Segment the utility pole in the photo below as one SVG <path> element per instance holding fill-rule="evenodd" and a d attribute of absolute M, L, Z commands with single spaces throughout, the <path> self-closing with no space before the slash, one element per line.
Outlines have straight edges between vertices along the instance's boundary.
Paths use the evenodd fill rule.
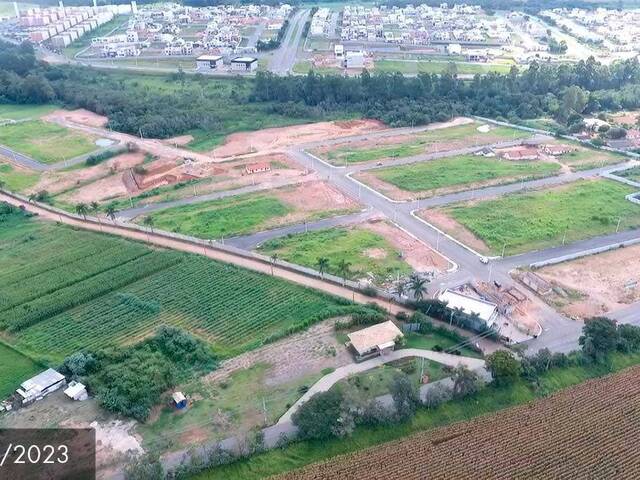
<path fill-rule="evenodd" d="M 264 420 L 265 426 L 268 422 L 268 418 L 266 404 L 264 397 L 262 397 L 262 401 L 264 416 Z"/>
<path fill-rule="evenodd" d="M 618 220 L 616 229 L 616 233 L 620 232 L 619 231 L 620 226 L 621 222 L 621 217 L 619 217 Z"/>

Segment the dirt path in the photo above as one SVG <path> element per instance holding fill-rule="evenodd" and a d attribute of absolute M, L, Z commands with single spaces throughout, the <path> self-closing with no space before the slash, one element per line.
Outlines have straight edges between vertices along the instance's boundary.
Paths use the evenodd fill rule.
<path fill-rule="evenodd" d="M 24 208 L 28 211 L 36 213 L 41 217 L 52 221 L 56 221 L 76 227 L 94 231 L 99 231 L 167 248 L 205 256 L 223 262 L 237 265 L 241 267 L 267 274 L 271 274 L 272 266 L 265 262 L 209 247 L 202 246 L 156 234 L 150 234 L 107 223 L 98 224 L 88 220 L 81 220 L 62 214 L 55 213 L 38 205 L 22 201 L 4 193 L 0 192 L 0 201 Z M 388 310 L 392 314 L 402 311 L 406 311 L 407 309 L 386 301 L 369 297 L 345 287 L 331 283 L 325 280 L 314 278 L 276 266 L 273 269 L 273 275 L 286 280 L 360 303 L 368 303 L 373 302 Z"/>

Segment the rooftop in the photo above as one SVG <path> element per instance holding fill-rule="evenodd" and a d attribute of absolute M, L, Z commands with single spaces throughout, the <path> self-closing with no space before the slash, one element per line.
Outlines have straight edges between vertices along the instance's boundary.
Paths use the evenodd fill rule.
<path fill-rule="evenodd" d="M 386 321 L 349 334 L 348 337 L 355 350 L 361 355 L 366 353 L 378 346 L 382 348 L 394 342 L 396 338 L 404 335 L 392 321 Z"/>
<path fill-rule="evenodd" d="M 457 308 L 468 314 L 475 313 L 490 326 L 494 323 L 494 314 L 497 308 L 496 304 L 480 299 L 472 297 L 447 289 L 438 298 L 440 301 L 447 302 L 447 306 L 454 309 Z"/>

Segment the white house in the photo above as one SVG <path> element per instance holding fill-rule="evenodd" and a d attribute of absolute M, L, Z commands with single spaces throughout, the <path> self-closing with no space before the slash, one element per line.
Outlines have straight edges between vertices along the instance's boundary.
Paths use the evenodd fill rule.
<path fill-rule="evenodd" d="M 203 71 L 210 70 L 214 70 L 218 68 L 223 65 L 223 57 L 218 55 L 202 55 L 196 58 L 196 69 Z"/>
<path fill-rule="evenodd" d="M 452 309 L 461 309 L 464 313 L 471 314 L 477 314 L 481 320 L 483 320 L 488 328 L 492 327 L 496 322 L 498 313 L 496 304 L 447 289 L 443 293 L 439 295 L 438 300 L 446 302 L 448 307 Z"/>
<path fill-rule="evenodd" d="M 255 71 L 258 65 L 258 60 L 254 57 L 239 57 L 231 60 L 231 70 L 236 71 L 242 71 L 246 72 Z"/>

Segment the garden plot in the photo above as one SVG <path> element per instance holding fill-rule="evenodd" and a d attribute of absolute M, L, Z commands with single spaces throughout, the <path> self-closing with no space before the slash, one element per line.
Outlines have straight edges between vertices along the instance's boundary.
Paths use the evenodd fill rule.
<path fill-rule="evenodd" d="M 536 270 L 537 274 L 557 288 L 546 300 L 568 316 L 583 319 L 606 314 L 640 300 L 640 246 L 631 246 L 546 267 Z"/>
<path fill-rule="evenodd" d="M 156 228 L 171 231 L 206 239 L 219 239 L 225 237 L 244 235 L 287 225 L 355 212 L 359 208 L 356 202 L 325 182 L 313 181 L 266 191 L 233 196 L 211 201 L 164 209 L 150 215 Z"/>
<path fill-rule="evenodd" d="M 335 165 L 341 165 L 374 161 L 381 161 L 394 158 L 400 158 L 446 151 L 513 140 L 528 138 L 531 134 L 523 131 L 504 127 L 491 126 L 462 117 L 454 119 L 450 122 L 433 124 L 424 131 L 416 133 L 381 136 L 313 149 L 311 153 Z"/>
<path fill-rule="evenodd" d="M 528 251 L 547 248 L 570 242 L 613 233 L 617 230 L 635 228 L 640 225 L 640 207 L 626 200 L 625 196 L 636 191 L 633 187 L 604 179 L 579 181 L 567 185 L 531 192 L 510 194 L 499 198 L 467 202 L 438 209 L 422 211 L 419 215 L 482 253 L 499 255 L 504 251 L 507 256 Z"/>
<path fill-rule="evenodd" d="M 277 254 L 279 258 L 294 263 L 316 269 L 320 258 L 324 258 L 329 262 L 324 268 L 327 273 L 381 285 L 389 284 L 396 279 L 398 275 L 404 276 L 414 271 L 433 274 L 438 274 L 449 268 L 449 262 L 437 252 L 404 232 L 392 224 L 382 220 L 375 220 L 348 227 L 339 227 L 283 237 L 267 241 L 258 250 L 266 255 Z M 347 272 L 342 271 L 340 266 L 343 261 L 350 265 Z"/>
<path fill-rule="evenodd" d="M 560 173 L 561 165 L 553 161 L 515 161 L 494 157 L 489 158 L 471 154 L 443 158 L 416 163 L 384 168 L 377 168 L 359 173 L 354 177 L 394 200 L 409 200 L 417 198 L 423 198 L 490 186 L 542 178 Z"/>

